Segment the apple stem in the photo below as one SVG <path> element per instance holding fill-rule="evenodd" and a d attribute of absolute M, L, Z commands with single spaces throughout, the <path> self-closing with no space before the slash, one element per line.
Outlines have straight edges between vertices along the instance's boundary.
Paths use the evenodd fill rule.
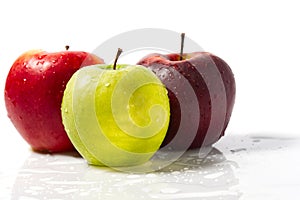
<path fill-rule="evenodd" d="M 65 48 L 66 51 L 68 51 L 70 47 L 69 45 L 66 45 Z"/>
<path fill-rule="evenodd" d="M 114 61 L 113 68 L 113 70 L 116 70 L 116 65 L 117 61 L 123 50 L 120 48 L 119 47 Z"/>
<path fill-rule="evenodd" d="M 184 59 L 183 58 L 183 49 L 184 45 L 185 33 L 181 33 L 181 43 L 180 56 L 180 60 Z"/>

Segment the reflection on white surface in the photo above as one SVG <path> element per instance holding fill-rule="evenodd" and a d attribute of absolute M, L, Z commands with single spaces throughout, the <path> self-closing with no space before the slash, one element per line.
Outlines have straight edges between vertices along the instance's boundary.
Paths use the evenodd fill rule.
<path fill-rule="evenodd" d="M 64 199 L 67 194 L 70 198 L 77 199 L 121 199 L 150 199 L 186 199 L 213 198 L 220 197 L 228 199 L 238 199 L 239 193 L 235 191 L 231 191 L 230 188 L 238 183 L 233 170 L 237 165 L 233 162 L 226 160 L 222 153 L 214 148 L 207 157 L 202 159 L 198 157 L 198 151 L 192 151 L 188 152 L 181 158 L 173 164 L 166 168 L 158 172 L 143 174 L 130 174 L 114 171 L 105 167 L 101 167 L 88 166 L 83 159 L 75 155 L 55 155 L 55 156 L 32 153 L 26 161 L 16 177 L 12 192 L 12 199 L 39 199 L 43 198 L 52 199 Z"/>
<path fill-rule="evenodd" d="M 30 151 L 26 152 L 16 151 L 14 155 L 27 153 L 28 157 L 22 166 L 11 170 L 0 171 L 0 199 L 89 199 L 120 199 L 125 200 L 146 199 L 179 199 L 192 200 L 207 199 L 211 200 L 218 199 L 232 200 L 239 199 L 293 199 L 294 195 L 299 195 L 300 182 L 298 178 L 300 174 L 299 166 L 300 162 L 300 138 L 277 136 L 273 137 L 255 134 L 246 136 L 238 135 L 228 135 L 216 144 L 208 156 L 204 158 L 199 157 L 198 151 L 189 151 L 173 164 L 157 172 L 136 174 L 120 172 L 104 167 L 96 167 L 87 165 L 85 161 L 75 153 L 60 155 L 39 154 Z"/>

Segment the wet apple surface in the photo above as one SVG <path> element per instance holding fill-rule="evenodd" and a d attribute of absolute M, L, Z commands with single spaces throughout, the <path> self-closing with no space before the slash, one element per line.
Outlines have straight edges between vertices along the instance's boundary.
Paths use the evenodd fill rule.
<path fill-rule="evenodd" d="M 171 119 L 169 129 L 163 145 L 168 145 L 176 149 L 198 148 L 202 146 L 207 146 L 213 144 L 222 136 L 229 122 L 234 103 L 235 95 L 235 81 L 233 73 L 227 63 L 220 58 L 210 53 L 204 52 L 194 52 L 196 53 L 182 54 L 182 60 L 180 60 L 180 54 L 169 54 L 165 55 L 157 54 L 150 54 L 137 63 L 152 70 L 167 87 L 170 100 L 171 114 Z"/>
<path fill-rule="evenodd" d="M 35 151 L 57 152 L 73 150 L 74 149 L 63 127 L 60 111 L 63 93 L 67 83 L 75 71 L 84 66 L 94 64 L 103 63 L 103 60 L 94 55 L 85 52 L 67 51 L 52 53 L 39 50 L 33 50 L 25 53 L 16 60 L 10 70 L 6 80 L 5 93 L 5 101 L 8 115 L 16 128 L 23 137 L 31 146 Z"/>
<path fill-rule="evenodd" d="M 64 96 L 61 110 L 64 126 L 72 142 L 81 155 L 91 164 L 96 165 L 104 165 L 112 167 L 119 166 L 129 166 L 142 164 L 149 160 L 152 156 L 159 148 L 165 136 L 168 127 L 170 115 L 169 106 L 169 101 L 166 88 L 154 74 L 149 70 L 141 66 L 117 65 L 116 70 L 112 70 L 112 65 L 94 65 L 78 70 L 72 77 L 67 85 Z"/>

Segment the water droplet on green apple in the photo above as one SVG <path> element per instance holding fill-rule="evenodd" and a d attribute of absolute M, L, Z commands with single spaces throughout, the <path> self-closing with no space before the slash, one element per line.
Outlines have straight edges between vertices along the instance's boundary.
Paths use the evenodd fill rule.
<path fill-rule="evenodd" d="M 68 113 L 68 109 L 66 107 L 64 111 L 66 113 Z"/>
<path fill-rule="evenodd" d="M 106 82 L 105 87 L 108 87 L 112 84 L 108 83 L 107 83 Z"/>

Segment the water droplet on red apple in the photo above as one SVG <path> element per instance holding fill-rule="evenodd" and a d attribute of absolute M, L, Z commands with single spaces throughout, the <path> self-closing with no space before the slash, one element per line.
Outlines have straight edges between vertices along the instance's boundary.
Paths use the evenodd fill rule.
<path fill-rule="evenodd" d="M 23 80 L 24 84 L 27 80 L 25 77 Z"/>
<path fill-rule="evenodd" d="M 46 55 L 46 54 L 42 55 L 41 54 L 38 58 L 38 59 L 42 59 L 47 56 Z"/>
<path fill-rule="evenodd" d="M 43 65 L 45 61 L 38 61 L 37 60 L 36 65 Z"/>

